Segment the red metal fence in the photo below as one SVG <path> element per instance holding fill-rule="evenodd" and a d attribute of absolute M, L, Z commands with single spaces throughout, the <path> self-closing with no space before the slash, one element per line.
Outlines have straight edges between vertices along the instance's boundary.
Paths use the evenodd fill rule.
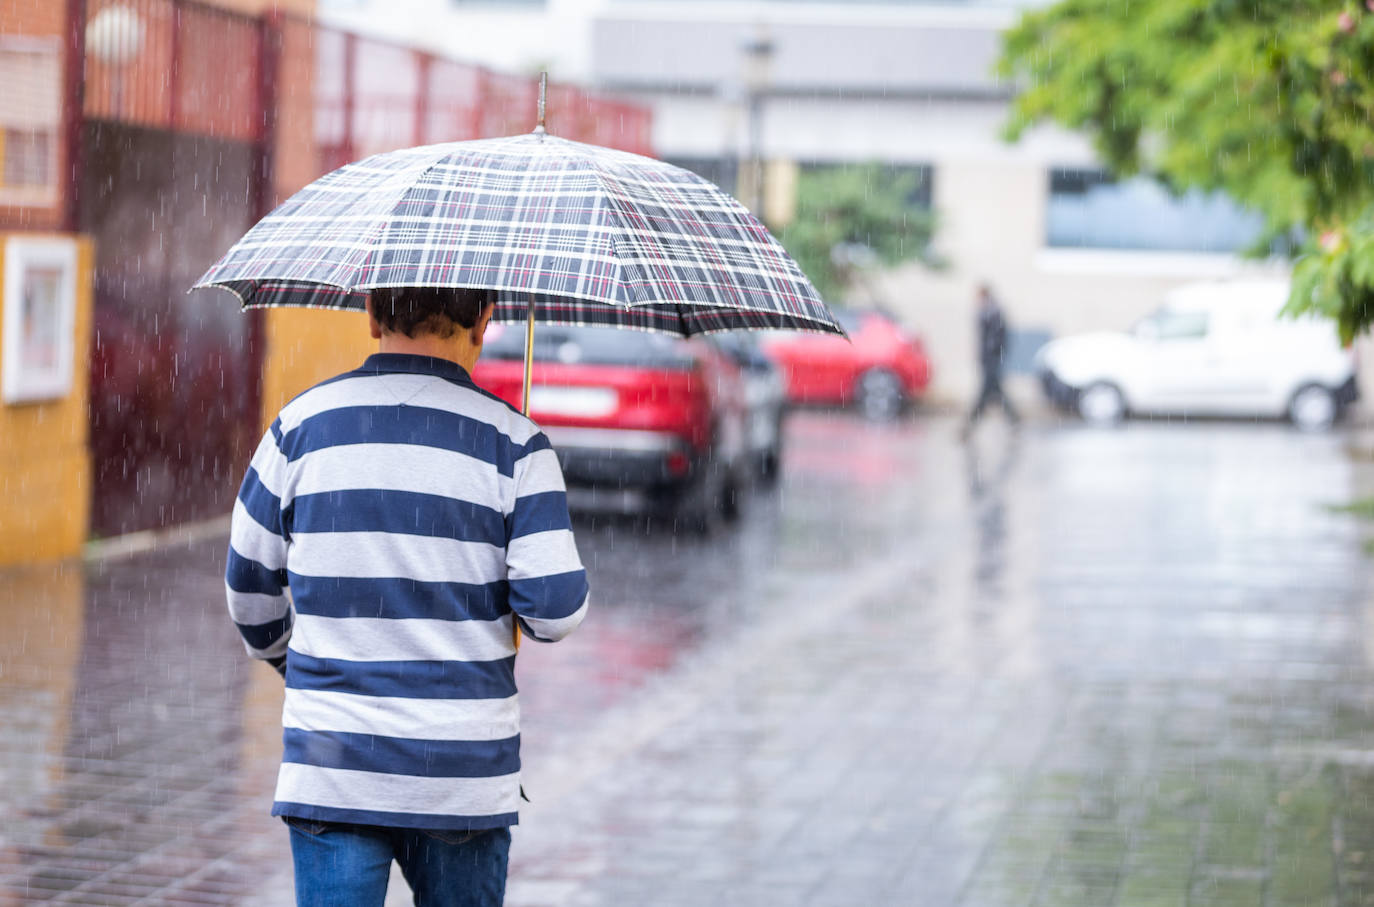
<path fill-rule="evenodd" d="M 361 157 L 405 146 L 507 135 L 531 131 L 536 121 L 537 79 L 506 74 L 347 32 L 321 28 L 316 30 L 315 135 L 323 171 Z M 576 87 L 554 83 L 549 89 L 547 125 L 551 133 L 572 139 L 651 155 L 649 110 L 599 96 Z"/>
<path fill-rule="evenodd" d="M 234 140 L 254 141 L 260 138 L 265 113 L 259 88 L 264 34 L 261 20 L 192 3 L 169 0 L 88 0 L 87 12 L 84 107 L 86 117 Z"/>
<path fill-rule="evenodd" d="M 313 79 L 314 136 L 320 173 L 365 155 L 412 145 L 506 135 L 529 131 L 535 123 L 536 78 L 506 74 L 396 44 L 276 16 L 254 18 L 185 0 L 89 0 L 87 10 L 84 114 L 88 118 L 247 142 L 262 141 L 274 117 L 287 114 L 274 103 L 280 90 L 264 67 L 282 28 L 309 28 L 315 55 Z M 549 132 L 566 138 L 651 154 L 649 110 L 597 95 L 574 86 L 553 83 L 548 97 Z"/>

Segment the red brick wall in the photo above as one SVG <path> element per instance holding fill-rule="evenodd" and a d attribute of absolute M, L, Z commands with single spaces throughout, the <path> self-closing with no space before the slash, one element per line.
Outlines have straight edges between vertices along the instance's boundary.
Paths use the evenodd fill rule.
<path fill-rule="evenodd" d="M 59 0 L 0 0 L 0 34 L 32 36 L 61 35 L 65 21 L 65 4 Z"/>
<path fill-rule="evenodd" d="M 0 36 L 51 37 L 64 41 L 64 72 L 67 3 L 63 0 L 0 0 Z M 0 229 L 55 230 L 61 226 L 66 194 L 66 181 L 62 178 L 69 170 L 61 127 L 56 134 L 57 146 L 57 196 L 52 204 L 40 207 L 0 204 Z"/>

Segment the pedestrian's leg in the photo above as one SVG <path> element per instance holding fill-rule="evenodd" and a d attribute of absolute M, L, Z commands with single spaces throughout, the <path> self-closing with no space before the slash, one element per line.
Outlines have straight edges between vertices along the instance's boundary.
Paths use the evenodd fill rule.
<path fill-rule="evenodd" d="M 1020 420 L 1019 414 L 1012 404 L 1001 383 L 1001 376 L 999 375 L 997 379 L 997 394 L 1006 417 L 1009 422 L 1013 425 L 1019 424 Z"/>
<path fill-rule="evenodd" d="M 398 862 L 414 893 L 416 907 L 498 907 L 503 904 L 511 836 L 508 828 L 497 828 L 475 832 L 406 831 L 397 853 Z"/>
<path fill-rule="evenodd" d="M 294 818 L 288 819 L 295 874 L 297 907 L 380 907 L 384 904 L 393 853 L 391 840 L 386 830 L 342 823 L 318 822 Z"/>
<path fill-rule="evenodd" d="M 996 383 L 994 377 L 985 372 L 983 376 L 978 397 L 967 418 L 967 423 L 970 427 L 979 420 L 986 408 L 991 402 L 996 391 Z"/>

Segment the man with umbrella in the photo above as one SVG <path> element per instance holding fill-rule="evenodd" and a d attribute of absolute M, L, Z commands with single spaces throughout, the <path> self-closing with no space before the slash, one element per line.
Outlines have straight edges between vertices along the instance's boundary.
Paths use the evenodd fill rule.
<path fill-rule="evenodd" d="M 530 422 L 472 386 L 466 367 L 476 360 L 487 320 L 525 322 L 525 413 L 528 409 L 535 323 L 613 326 L 680 334 L 772 328 L 844 333 L 804 273 L 753 215 L 706 180 L 657 160 L 555 138 L 544 131 L 541 99 L 539 126 L 530 135 L 399 149 L 348 165 L 303 188 L 241 238 L 196 284 L 231 291 L 245 308 L 284 306 L 366 309 L 382 351 L 353 373 L 325 382 L 288 404 L 261 446 L 244 484 L 229 568 L 230 601 L 251 653 L 269 659 L 286 658 L 285 753 L 276 811 L 292 818 L 300 903 L 376 904 L 392 854 L 401 858 L 419 904 L 498 903 L 519 786 L 511 630 L 551 641 L 574 628 L 585 611 L 586 581 L 572 541 L 561 474 L 545 436 Z M 446 848 L 460 848 L 486 894 L 455 892 L 455 859 Z M 289 581 L 295 601 L 295 624 L 280 592 Z"/>
<path fill-rule="evenodd" d="M 286 677 L 284 752 L 273 810 L 289 824 L 299 905 L 381 905 L 393 858 L 398 862 L 421 905 L 488 905 L 503 899 L 510 834 L 519 799 L 519 710 L 514 679 L 515 626 L 537 641 L 557 641 L 578 626 L 587 610 L 588 585 L 571 533 L 562 475 L 546 436 L 526 418 L 469 379 L 494 304 L 489 290 L 399 288 L 372 290 L 367 303 L 369 327 L 380 348 L 357 369 L 311 388 L 282 409 L 252 459 L 234 509 L 226 579 L 230 611 L 251 655 L 272 662 Z"/>

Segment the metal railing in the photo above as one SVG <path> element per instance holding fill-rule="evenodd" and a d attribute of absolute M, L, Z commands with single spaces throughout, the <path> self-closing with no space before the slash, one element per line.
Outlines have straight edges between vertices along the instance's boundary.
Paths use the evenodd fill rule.
<path fill-rule="evenodd" d="M 405 146 L 512 134 L 531 130 L 535 121 L 536 78 L 504 73 L 390 42 L 275 14 L 256 17 L 223 10 L 194 0 L 88 0 L 86 7 L 83 111 L 87 118 L 249 142 L 263 142 L 276 118 L 300 115 L 300 105 L 285 105 L 272 55 L 281 48 L 283 31 L 305 29 L 315 57 L 309 93 L 317 158 L 321 172 L 366 155 Z M 565 138 L 651 154 L 649 110 L 556 82 L 549 88 L 550 131 Z M 290 90 L 298 95 L 304 88 L 293 80 Z"/>

